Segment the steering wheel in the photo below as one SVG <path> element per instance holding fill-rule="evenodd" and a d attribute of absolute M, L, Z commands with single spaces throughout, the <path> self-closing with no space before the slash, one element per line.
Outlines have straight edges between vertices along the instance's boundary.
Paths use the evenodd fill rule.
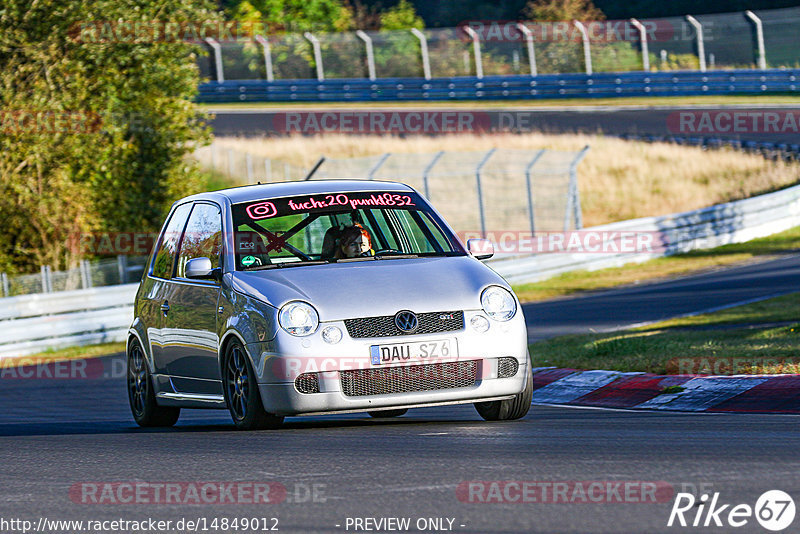
<path fill-rule="evenodd" d="M 391 248 L 383 248 L 385 249 L 380 249 L 375 251 L 375 256 L 379 255 L 383 253 L 392 253 L 403 254 L 403 252 L 399 250 Z"/>

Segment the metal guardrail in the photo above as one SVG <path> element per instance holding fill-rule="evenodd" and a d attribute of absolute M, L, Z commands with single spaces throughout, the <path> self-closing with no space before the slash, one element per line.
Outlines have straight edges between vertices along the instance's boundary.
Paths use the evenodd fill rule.
<path fill-rule="evenodd" d="M 436 78 L 428 80 L 423 78 L 343 79 L 307 80 L 245 80 L 202 83 L 196 100 L 200 102 L 333 102 L 463 100 L 547 99 L 564 98 L 601 98 L 631 96 L 681 96 L 780 93 L 800 93 L 800 69 L 773 69 L 761 70 L 739 69 L 704 72 L 692 71 L 572 74 L 527 75 Z"/>
<path fill-rule="evenodd" d="M 654 252 L 634 253 L 553 253 L 512 257 L 499 255 L 490 265 L 510 283 L 515 284 L 536 282 L 568 272 L 579 270 L 592 271 L 699 249 L 706 249 L 732 243 L 738 243 L 774 234 L 800 225 L 800 186 L 794 186 L 780 191 L 702 209 L 669 215 L 634 219 L 588 228 L 583 231 L 609 234 L 626 232 L 649 233 L 658 237 L 663 246 Z"/>
<path fill-rule="evenodd" d="M 0 309 L 0 357 L 20 356 L 42 352 L 47 350 L 115 341 L 124 341 L 133 316 L 133 301 L 139 284 L 127 284 L 114 286 L 43 294 L 27 295 L 2 299 Z"/>
<path fill-rule="evenodd" d="M 800 186 L 794 186 L 780 191 L 693 211 L 663 216 L 629 220 L 585 229 L 584 232 L 651 232 L 659 235 L 664 247 L 659 253 L 556 253 L 509 257 L 500 254 L 490 262 L 491 267 L 513 284 L 534 282 L 574 270 L 596 270 L 692 250 L 709 248 L 766 236 L 800 225 Z M 3 299 L 0 311 L 0 357 L 26 355 L 52 349 L 103 342 L 124 340 L 133 314 L 133 301 L 138 284 L 15 297 Z"/>

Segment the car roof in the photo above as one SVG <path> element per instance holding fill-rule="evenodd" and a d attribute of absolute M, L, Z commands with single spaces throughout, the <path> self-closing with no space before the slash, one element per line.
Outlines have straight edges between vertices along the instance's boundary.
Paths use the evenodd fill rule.
<path fill-rule="evenodd" d="M 182 199 L 180 203 L 196 200 L 217 200 L 228 199 L 231 204 L 235 204 L 268 198 L 276 198 L 300 195 L 311 195 L 333 193 L 340 193 L 364 191 L 413 192 L 413 187 L 398 182 L 346 179 L 326 179 L 321 180 L 282 182 L 242 186 L 211 192 L 198 194 Z"/>

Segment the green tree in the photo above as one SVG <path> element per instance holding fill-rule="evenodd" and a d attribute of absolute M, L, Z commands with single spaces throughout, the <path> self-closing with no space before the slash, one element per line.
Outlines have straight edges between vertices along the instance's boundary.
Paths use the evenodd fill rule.
<path fill-rule="evenodd" d="M 407 0 L 400 0 L 398 4 L 384 11 L 380 15 L 381 30 L 408 30 L 412 28 L 423 29 L 424 25 L 422 18 L 418 16 L 412 4 Z"/>
<path fill-rule="evenodd" d="M 587 21 L 604 20 L 605 16 L 601 10 L 596 7 L 591 0 L 530 0 L 523 11 L 523 14 L 530 19 L 539 22 L 549 21 L 553 22 L 558 21 L 569 21 L 576 20 Z"/>
<path fill-rule="evenodd" d="M 145 232 L 157 230 L 168 207 L 179 197 L 200 188 L 200 173 L 186 158 L 195 144 L 206 141 L 208 132 L 191 101 L 200 82 L 195 60 L 199 47 L 185 42 L 161 42 L 143 34 L 138 36 L 123 30 L 136 22 L 152 25 L 153 21 L 198 23 L 208 19 L 220 19 L 207 3 L 178 0 L 139 0 L 136 4 L 111 0 L 88 2 L 81 0 L 4 0 L 0 12 L 0 107 L 3 119 L 0 129 L 0 211 L 5 222 L 0 229 L 0 268 L 27 271 L 45 263 L 57 268 L 68 267 L 84 255 L 79 243 L 82 235 L 92 231 Z M 71 117 L 73 121 L 48 122 L 47 117 Z"/>

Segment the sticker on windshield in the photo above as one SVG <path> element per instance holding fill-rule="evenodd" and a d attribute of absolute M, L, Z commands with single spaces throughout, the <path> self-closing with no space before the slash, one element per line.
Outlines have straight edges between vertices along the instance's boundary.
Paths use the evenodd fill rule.
<path fill-rule="evenodd" d="M 415 193 L 401 194 L 386 192 L 363 192 L 355 192 L 276 198 L 269 201 L 260 201 L 247 205 L 244 209 L 247 217 L 252 221 L 257 221 L 301 213 L 333 213 L 345 210 L 372 209 L 390 209 L 413 210 L 424 209 Z"/>
<path fill-rule="evenodd" d="M 259 203 L 251 205 L 247 207 L 247 212 L 251 219 L 256 220 L 264 219 L 272 217 L 277 214 L 277 210 L 275 206 L 272 202 L 259 202 Z"/>
<path fill-rule="evenodd" d="M 243 266 L 248 267 L 254 265 L 257 261 L 257 259 L 253 256 L 246 256 L 242 258 L 241 262 Z"/>
<path fill-rule="evenodd" d="M 411 196 L 388 193 L 382 194 L 372 194 L 368 197 L 354 198 L 353 195 L 342 194 L 318 196 L 300 200 L 290 199 L 287 206 L 293 211 L 308 210 L 316 208 L 325 208 L 339 206 L 348 206 L 355 210 L 361 206 L 380 206 L 393 207 L 414 206 Z"/>

